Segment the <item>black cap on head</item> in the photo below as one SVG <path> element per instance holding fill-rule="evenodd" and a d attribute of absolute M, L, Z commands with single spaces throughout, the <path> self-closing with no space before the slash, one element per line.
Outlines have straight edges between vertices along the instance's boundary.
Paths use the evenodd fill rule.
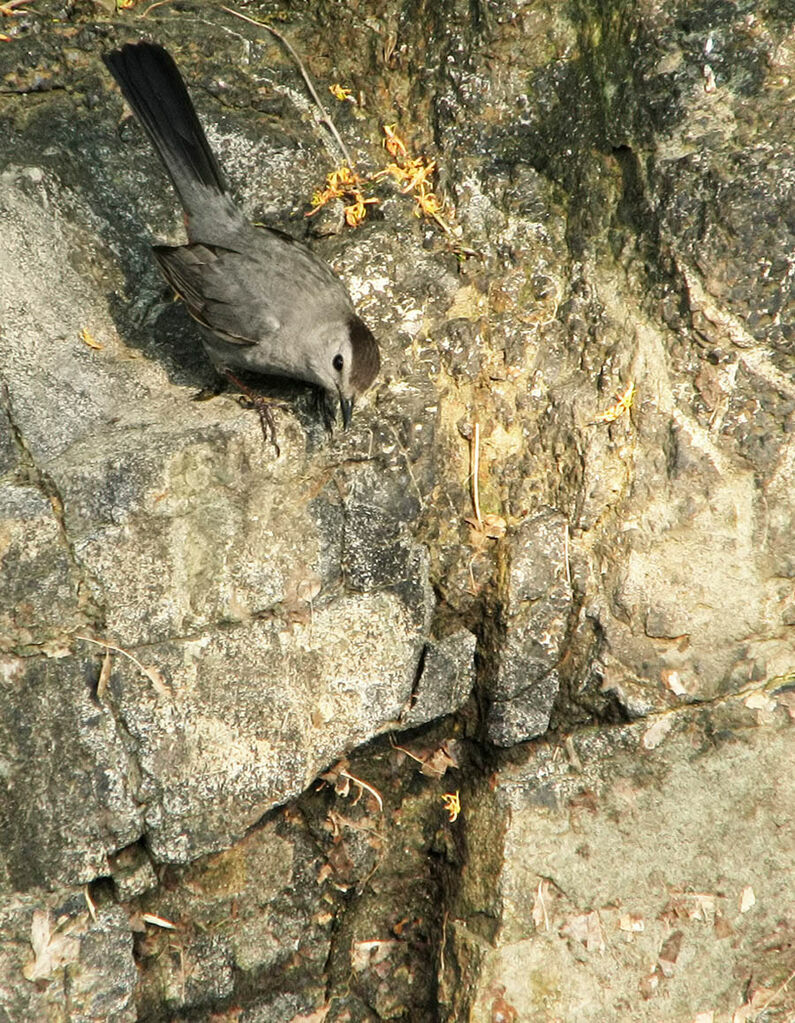
<path fill-rule="evenodd" d="M 370 387 L 379 371 L 380 367 L 380 355 L 378 346 L 374 336 L 370 330 L 358 316 L 353 316 L 349 322 L 349 334 L 352 351 L 352 364 L 350 374 L 350 381 L 357 394 L 361 394 Z"/>

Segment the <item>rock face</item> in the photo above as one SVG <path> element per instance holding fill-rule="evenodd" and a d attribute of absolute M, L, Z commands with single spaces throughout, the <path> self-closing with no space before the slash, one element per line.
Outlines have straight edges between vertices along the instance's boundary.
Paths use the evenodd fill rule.
<path fill-rule="evenodd" d="M 787 929 L 781 911 L 791 898 L 786 866 L 794 837 L 791 823 L 769 827 L 795 795 L 788 730 L 792 693 L 755 693 L 742 699 L 730 699 L 698 712 L 679 711 L 608 731 L 588 730 L 564 746 L 544 747 L 470 794 L 472 809 L 467 822 L 470 856 L 450 911 L 442 994 L 450 1018 L 483 1021 L 510 1019 L 621 1020 L 687 1020 L 709 1011 L 715 1019 L 739 1010 L 752 1019 L 771 992 L 758 996 L 746 1010 L 742 979 L 755 969 L 769 981 L 781 964 L 772 946 Z"/>
<path fill-rule="evenodd" d="M 725 1020 L 790 1018 L 784 807 L 792 803 L 786 741 L 795 663 L 795 423 L 793 26 L 774 5 L 433 3 L 296 6 L 280 24 L 318 83 L 353 89 L 331 112 L 364 178 L 386 168 L 382 126 L 394 124 L 410 155 L 436 158 L 435 189 L 448 201 L 438 220 L 414 217 L 411 198 L 383 176 L 367 186 L 381 201 L 353 232 L 337 207 L 307 220 L 308 199 L 339 159 L 292 59 L 267 32 L 205 3 L 200 24 L 175 5 L 115 14 L 41 1 L 16 8 L 0 50 L 0 212 L 0 917 L 0 1017 L 12 1020 L 473 1020 Z M 173 50 L 241 204 L 251 216 L 309 240 L 337 268 L 382 344 L 383 373 L 346 432 L 327 436 L 302 388 L 272 385 L 281 455 L 263 441 L 256 416 L 229 395 L 192 402 L 214 379 L 190 319 L 161 285 L 149 243 L 181 236 L 175 198 L 141 131 L 128 120 L 98 54 L 144 31 Z"/>

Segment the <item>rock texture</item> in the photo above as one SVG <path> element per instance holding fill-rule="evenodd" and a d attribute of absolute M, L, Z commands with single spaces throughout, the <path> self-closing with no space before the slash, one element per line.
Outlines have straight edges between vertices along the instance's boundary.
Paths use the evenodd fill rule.
<path fill-rule="evenodd" d="M 246 5 L 247 15 L 275 17 L 324 95 L 337 82 L 352 94 L 327 104 L 377 204 L 357 231 L 345 227 L 340 203 L 308 219 L 309 199 L 340 159 L 292 57 L 272 34 L 209 3 L 124 9 L 41 1 L 5 10 L 0 55 L 0 212 L 0 917 L 0 1017 L 7 1020 L 476 1021 L 563 1020 L 780 1021 L 792 1017 L 791 900 L 784 879 L 791 766 L 787 737 L 795 661 L 795 423 L 793 25 L 784 5 L 729 3 L 390 3 Z M 261 382 L 275 399 L 281 455 L 263 441 L 256 416 L 228 394 L 192 402 L 214 380 L 191 321 L 159 281 L 148 244 L 180 237 L 180 214 L 165 176 L 98 59 L 105 49 L 146 34 L 173 50 L 239 200 L 250 216 L 305 238 L 338 269 L 383 346 L 383 374 L 347 432 L 327 436 L 302 388 Z M 431 185 L 446 202 L 440 219 L 422 218 L 387 174 L 383 125 L 438 164 Z"/>
<path fill-rule="evenodd" d="M 450 914 L 442 992 L 449 1018 L 488 1022 L 496 1019 L 632 1020 L 757 1019 L 777 988 L 788 927 L 785 908 L 791 900 L 787 863 L 795 835 L 785 810 L 795 795 L 789 732 L 793 692 L 782 689 L 767 693 L 757 690 L 697 712 L 675 711 L 613 730 L 589 730 L 563 744 L 539 748 L 468 795 L 468 858 Z M 745 981 L 754 974 L 752 992 Z"/>

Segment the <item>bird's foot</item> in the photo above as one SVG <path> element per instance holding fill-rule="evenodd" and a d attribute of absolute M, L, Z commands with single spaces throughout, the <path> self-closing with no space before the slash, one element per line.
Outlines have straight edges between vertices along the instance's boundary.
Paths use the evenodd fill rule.
<path fill-rule="evenodd" d="M 255 409 L 258 414 L 263 435 L 266 444 L 271 443 L 276 453 L 276 457 L 280 457 L 280 447 L 277 440 L 275 419 L 273 413 L 274 402 L 270 401 L 250 388 L 228 370 L 224 370 L 223 375 L 228 380 L 241 392 L 241 402 L 247 407 Z"/>

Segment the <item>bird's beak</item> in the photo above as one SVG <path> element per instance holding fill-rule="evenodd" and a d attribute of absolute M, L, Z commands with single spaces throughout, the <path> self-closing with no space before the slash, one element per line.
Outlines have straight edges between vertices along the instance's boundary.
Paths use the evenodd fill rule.
<path fill-rule="evenodd" d="M 354 405 L 354 398 L 347 399 L 340 395 L 340 406 L 344 430 L 347 429 L 350 423 Z"/>

